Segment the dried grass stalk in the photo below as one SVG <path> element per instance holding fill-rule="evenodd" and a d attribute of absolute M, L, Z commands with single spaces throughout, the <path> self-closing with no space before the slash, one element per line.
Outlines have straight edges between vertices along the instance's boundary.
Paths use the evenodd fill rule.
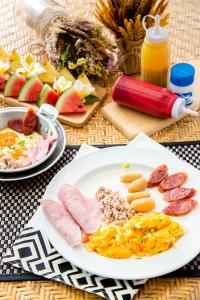
<path fill-rule="evenodd" d="M 96 5 L 96 10 L 95 14 L 96 18 L 118 38 L 123 38 L 128 39 L 133 41 L 137 41 L 144 38 L 145 34 L 144 30 L 142 26 L 142 19 L 145 15 L 150 14 L 154 16 L 157 14 L 161 15 L 163 18 L 161 22 L 162 27 L 168 23 L 169 15 L 166 11 L 168 4 L 168 0 L 105 0 L 99 0 Z M 153 20 L 147 17 L 147 27 L 152 26 Z"/>

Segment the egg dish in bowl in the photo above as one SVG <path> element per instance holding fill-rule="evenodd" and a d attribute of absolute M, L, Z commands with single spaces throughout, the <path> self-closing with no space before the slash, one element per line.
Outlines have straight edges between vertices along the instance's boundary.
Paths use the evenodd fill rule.
<path fill-rule="evenodd" d="M 50 157 L 57 145 L 57 133 L 55 123 L 48 117 L 39 112 L 37 114 L 33 109 L 19 108 L 6 108 L 0 110 L 0 172 L 13 172 L 24 171 L 34 167 L 40 164 Z"/>

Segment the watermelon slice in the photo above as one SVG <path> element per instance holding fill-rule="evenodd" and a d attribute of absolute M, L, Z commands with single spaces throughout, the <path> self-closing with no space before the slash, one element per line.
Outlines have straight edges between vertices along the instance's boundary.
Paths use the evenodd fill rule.
<path fill-rule="evenodd" d="M 19 95 L 18 100 L 24 102 L 36 102 L 38 99 L 43 86 L 42 82 L 36 77 L 32 77 L 34 78 L 29 79 L 23 87 Z"/>
<path fill-rule="evenodd" d="M 16 72 L 9 78 L 5 86 L 4 92 L 4 96 L 7 97 L 18 97 L 20 92 L 25 84 L 26 82 L 26 81 L 25 77 L 21 75 Z"/>
<path fill-rule="evenodd" d="M 9 76 L 8 74 L 0 74 L 0 91 L 4 90 L 5 84 L 6 86 L 6 81 L 8 80 Z"/>
<path fill-rule="evenodd" d="M 78 94 L 71 88 L 70 88 L 63 93 L 58 100 L 55 106 L 59 113 L 65 113 L 63 114 L 70 113 L 82 113 L 86 111 L 86 107 L 83 103 L 82 100 Z"/>
<path fill-rule="evenodd" d="M 39 98 L 37 102 L 38 106 L 40 106 L 44 103 L 47 103 L 51 105 L 55 106 L 56 103 L 59 97 L 59 96 L 56 91 L 55 91 L 47 84 L 45 84 L 42 89 L 40 93 Z"/>

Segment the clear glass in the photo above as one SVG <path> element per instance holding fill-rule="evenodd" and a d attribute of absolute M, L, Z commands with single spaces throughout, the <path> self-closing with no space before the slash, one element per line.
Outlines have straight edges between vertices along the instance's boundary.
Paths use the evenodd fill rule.
<path fill-rule="evenodd" d="M 16 21 L 21 23 L 21 25 L 25 26 L 25 25 L 35 30 L 39 37 L 43 38 L 47 27 L 51 20 L 59 16 L 65 16 L 67 15 L 65 9 L 54 1 L 52 0 L 15 0 L 14 13 L 14 14 Z"/>

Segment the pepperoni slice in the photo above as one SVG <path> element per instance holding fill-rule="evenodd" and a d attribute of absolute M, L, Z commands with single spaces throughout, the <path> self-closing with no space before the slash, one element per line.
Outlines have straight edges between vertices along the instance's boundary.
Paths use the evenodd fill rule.
<path fill-rule="evenodd" d="M 37 116 L 35 111 L 33 110 L 35 109 L 30 108 L 29 109 L 26 113 L 23 120 L 23 132 L 25 135 L 29 135 L 33 133 L 37 128 L 38 124 L 38 116 Z"/>
<path fill-rule="evenodd" d="M 184 183 L 187 178 L 187 174 L 183 172 L 179 172 L 172 175 L 166 177 L 160 184 L 159 189 L 161 193 L 165 192 L 166 191 L 171 190 L 175 188 L 179 187 Z"/>
<path fill-rule="evenodd" d="M 177 200 L 171 203 L 166 207 L 163 209 L 163 213 L 167 215 L 174 216 L 180 216 L 188 213 L 194 209 L 198 204 L 199 203 L 195 200 L 191 199 L 184 199 L 182 200 Z"/>
<path fill-rule="evenodd" d="M 197 191 L 193 188 L 189 188 L 181 187 L 180 188 L 176 188 L 171 190 L 164 193 L 164 200 L 168 202 L 172 202 L 176 200 L 182 200 L 180 199 L 190 198 L 194 196 L 196 192 Z"/>
<path fill-rule="evenodd" d="M 16 131 L 21 132 L 22 132 L 23 120 L 21 119 L 15 119 L 13 120 L 9 120 L 8 123 L 8 127 Z"/>
<path fill-rule="evenodd" d="M 147 185 L 149 187 L 153 187 L 158 186 L 161 182 L 162 181 L 164 180 L 167 175 L 168 168 L 167 166 L 163 164 L 163 165 L 158 166 L 150 175 Z"/>

